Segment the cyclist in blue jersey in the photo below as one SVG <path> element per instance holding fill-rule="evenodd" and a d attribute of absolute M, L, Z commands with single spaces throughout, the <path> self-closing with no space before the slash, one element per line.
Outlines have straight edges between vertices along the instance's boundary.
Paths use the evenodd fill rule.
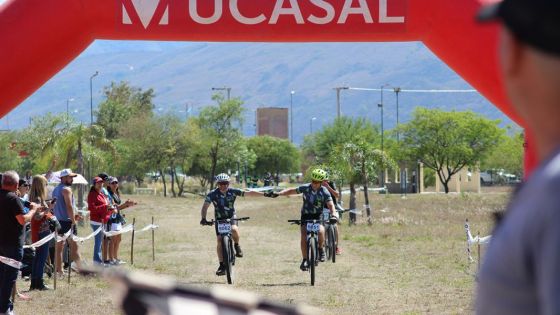
<path fill-rule="evenodd" d="M 224 173 L 216 175 L 217 186 L 219 187 L 207 194 L 201 210 L 201 225 L 207 225 L 207 220 L 206 219 L 208 207 L 212 204 L 214 205 L 215 213 L 215 220 L 221 220 L 234 218 L 236 214 L 234 204 L 237 196 L 264 196 L 269 197 L 272 196 L 261 192 L 251 191 L 245 191 L 229 187 L 230 181 L 230 176 Z M 235 221 L 232 224 L 232 238 L 233 238 L 236 257 L 243 257 L 243 252 L 239 244 L 240 238 L 239 229 Z M 221 244 L 221 240 L 216 227 L 217 241 L 217 252 L 219 260 L 219 267 L 215 274 L 219 276 L 225 275 L 226 271 L 226 267 L 223 263 Z"/>
<path fill-rule="evenodd" d="M 294 188 L 286 189 L 277 194 L 281 196 L 286 196 L 296 194 L 302 194 L 303 198 L 303 204 L 301 210 L 301 220 L 319 220 L 324 208 L 328 208 L 331 216 L 334 216 L 335 209 L 332 197 L 328 190 L 322 184 L 327 177 L 326 171 L 319 169 L 313 170 L 311 175 L 312 179 L 311 183 Z M 309 263 L 307 259 L 307 253 L 306 234 L 307 236 L 306 226 L 302 224 L 300 229 L 301 233 L 300 242 L 301 251 L 303 259 L 300 268 L 303 272 L 309 269 Z M 325 237 L 325 229 L 321 225 L 319 233 L 319 253 L 320 261 L 325 261 L 325 253 L 323 249 Z"/>

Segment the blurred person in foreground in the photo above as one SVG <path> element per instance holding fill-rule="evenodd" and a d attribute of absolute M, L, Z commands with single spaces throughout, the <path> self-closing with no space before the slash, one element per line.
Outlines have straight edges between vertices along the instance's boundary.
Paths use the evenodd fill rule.
<path fill-rule="evenodd" d="M 37 211 L 41 211 L 37 204 L 32 203 L 28 203 L 29 212 L 24 214 L 24 207 L 20 198 L 14 193 L 18 190 L 19 182 L 19 175 L 14 171 L 8 171 L 3 174 L 1 181 L 0 198 L 0 256 L 11 261 L 16 264 L 22 260 L 23 255 L 24 233 L 23 227 L 25 223 L 30 221 Z M 14 288 L 18 274 L 18 269 L 3 262 L 0 262 L 0 314 L 13 314 L 13 301 L 11 301 L 12 291 Z"/>
<path fill-rule="evenodd" d="M 560 197 L 558 190 L 560 181 L 560 0 L 503 0 L 505 1 L 484 7 L 477 18 L 482 21 L 496 21 L 500 23 L 500 37 L 499 50 L 501 71 L 506 91 L 514 108 L 531 132 L 539 166 L 514 195 L 505 214 L 496 227 L 479 276 L 476 309 L 477 314 L 560 314 Z"/>

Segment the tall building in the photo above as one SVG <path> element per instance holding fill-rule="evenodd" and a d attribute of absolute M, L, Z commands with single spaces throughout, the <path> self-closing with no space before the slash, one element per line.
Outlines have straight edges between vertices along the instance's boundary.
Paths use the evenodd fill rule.
<path fill-rule="evenodd" d="M 284 139 L 288 139 L 289 135 L 288 128 L 288 108 L 268 107 L 270 108 L 258 108 L 256 113 L 257 117 L 257 135 L 268 135 Z"/>

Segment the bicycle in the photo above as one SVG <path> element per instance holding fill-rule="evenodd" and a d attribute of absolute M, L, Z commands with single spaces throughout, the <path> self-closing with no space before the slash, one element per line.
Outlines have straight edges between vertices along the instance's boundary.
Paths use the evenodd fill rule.
<path fill-rule="evenodd" d="M 318 235 L 320 228 L 321 220 L 288 220 L 289 223 L 299 225 L 301 226 L 303 222 L 306 224 L 307 238 L 306 237 L 307 249 L 307 258 L 310 274 L 311 285 L 314 286 L 315 282 L 315 268 L 318 264 L 319 260 L 318 253 Z"/>
<path fill-rule="evenodd" d="M 330 214 L 329 210 L 327 209 L 324 210 L 322 218 L 322 222 L 325 227 L 325 242 L 326 258 L 334 263 L 336 262 L 336 250 L 338 246 L 338 235 L 337 231 L 338 229 L 337 224 L 341 217 L 343 213 L 348 211 L 351 209 L 342 209 L 337 207 L 337 211 L 339 214 L 339 218 L 333 217 Z"/>
<path fill-rule="evenodd" d="M 226 276 L 228 284 L 233 284 L 234 280 L 234 276 L 233 267 L 235 264 L 235 258 L 234 248 L 231 231 L 232 231 L 232 221 L 245 221 L 250 219 L 250 217 L 244 217 L 242 218 L 235 218 L 219 220 L 212 220 L 207 222 L 206 225 L 210 226 L 215 225 L 219 234 L 221 239 L 222 251 L 223 263 L 226 267 Z"/>

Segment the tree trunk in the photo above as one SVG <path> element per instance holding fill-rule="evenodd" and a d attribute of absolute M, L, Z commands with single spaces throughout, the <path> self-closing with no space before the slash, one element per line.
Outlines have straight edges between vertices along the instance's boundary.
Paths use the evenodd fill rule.
<path fill-rule="evenodd" d="M 182 177 L 181 181 L 179 181 L 179 177 L 177 176 L 175 176 L 175 180 L 178 188 L 178 196 L 181 197 L 183 195 L 184 191 L 184 187 L 185 177 Z"/>
<path fill-rule="evenodd" d="M 356 193 L 355 184 L 351 182 L 349 185 L 350 187 L 349 209 L 356 209 Z M 349 213 L 349 225 L 356 224 L 356 213 Z"/>
<path fill-rule="evenodd" d="M 371 209 L 369 203 L 369 195 L 367 181 L 365 181 L 363 187 L 364 191 L 364 195 L 366 211 L 367 217 L 368 225 L 372 225 L 372 218 Z"/>
<path fill-rule="evenodd" d="M 173 198 L 177 197 L 176 196 L 175 187 L 175 171 L 173 167 L 172 167 L 170 172 L 171 178 L 170 180 L 171 184 L 171 190 Z"/>
<path fill-rule="evenodd" d="M 218 152 L 218 144 L 216 144 L 214 148 L 211 149 L 210 154 L 212 163 L 211 166 L 211 173 L 210 177 L 208 181 L 209 186 L 210 186 L 208 190 L 210 190 L 213 188 L 213 184 L 215 179 L 216 173 L 217 164 Z"/>
<path fill-rule="evenodd" d="M 165 176 L 165 174 L 161 168 L 159 171 L 161 175 L 162 179 L 163 187 L 164 197 L 168 196 L 167 195 Z"/>
<path fill-rule="evenodd" d="M 84 170 L 83 156 L 82 149 L 82 145 L 81 141 L 78 141 L 77 163 L 77 168 L 78 168 L 77 172 L 80 174 L 83 174 Z M 84 197 L 84 185 L 79 185 L 78 190 L 78 203 L 77 207 L 81 209 L 84 208 L 83 195 Z"/>
<path fill-rule="evenodd" d="M 371 209 L 370 208 L 369 201 L 368 180 L 368 179 L 365 167 L 365 161 L 362 161 L 362 176 L 364 179 L 363 185 L 364 191 L 364 196 L 366 209 L 368 225 L 372 225 Z"/>

